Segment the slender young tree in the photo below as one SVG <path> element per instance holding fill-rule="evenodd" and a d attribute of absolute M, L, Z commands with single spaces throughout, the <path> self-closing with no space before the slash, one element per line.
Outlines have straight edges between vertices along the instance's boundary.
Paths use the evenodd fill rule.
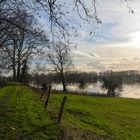
<path fill-rule="evenodd" d="M 62 83 L 63 88 L 63 92 L 64 91 L 68 90 L 66 88 L 67 84 L 65 74 L 70 71 L 70 70 L 72 66 L 72 59 L 71 59 L 69 46 L 63 43 L 63 42 L 59 42 L 51 46 L 48 53 L 47 54 L 47 59 L 48 57 L 47 61 L 52 65 L 54 71 L 58 74 L 59 74 L 59 77 Z"/>

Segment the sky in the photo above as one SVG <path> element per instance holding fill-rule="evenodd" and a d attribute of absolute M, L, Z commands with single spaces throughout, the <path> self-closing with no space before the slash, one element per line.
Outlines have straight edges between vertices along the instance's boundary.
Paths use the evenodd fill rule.
<path fill-rule="evenodd" d="M 97 71 L 97 72 L 109 70 L 117 71 L 128 70 L 140 70 L 140 0 L 135 0 L 131 3 L 131 7 L 134 11 L 134 13 L 129 13 L 129 9 L 127 7 L 125 3 L 120 3 L 120 0 L 98 0 L 97 5 L 97 12 L 98 16 L 102 22 L 102 24 L 98 25 L 98 29 L 95 30 L 95 25 L 90 24 L 90 25 L 87 24 L 83 25 L 79 32 L 79 36 L 76 41 L 77 43 L 77 48 L 72 48 L 72 52 L 71 53 L 75 67 L 76 70 L 81 71 L 91 72 L 92 71 Z M 89 34 L 91 31 L 96 32 L 91 34 Z M 40 21 L 44 23 L 44 20 Z"/>
<path fill-rule="evenodd" d="M 112 70 L 116 71 L 127 70 L 140 70 L 140 1 L 137 0 L 129 6 L 134 10 L 134 14 L 130 13 L 126 5 L 124 4 L 119 3 L 119 1 L 109 0 L 105 0 L 107 1 L 100 0 L 97 5 L 97 9 L 98 17 L 101 19 L 102 23 L 99 27 L 95 32 L 95 34 L 89 35 L 89 27 L 91 30 L 92 26 L 83 28 L 81 31 L 80 37 L 78 41 L 78 45 L 77 49 L 72 51 L 74 55 L 74 63 L 76 64 L 76 68 L 80 70 L 81 71 L 101 71 Z"/>

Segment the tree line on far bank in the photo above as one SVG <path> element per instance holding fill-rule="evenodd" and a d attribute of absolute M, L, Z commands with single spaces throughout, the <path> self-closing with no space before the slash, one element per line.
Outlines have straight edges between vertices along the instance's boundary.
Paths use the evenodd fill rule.
<path fill-rule="evenodd" d="M 139 83 L 140 81 L 140 75 L 139 71 L 126 71 L 116 72 L 108 71 L 100 73 L 92 72 L 88 72 L 90 73 L 85 72 L 69 71 L 68 73 L 64 73 L 63 77 L 65 81 L 65 88 L 63 88 L 63 91 L 67 91 L 67 86 L 70 84 L 77 84 L 80 86 L 78 87 L 82 89 L 86 88 L 86 84 L 91 83 L 93 84 L 99 81 L 102 83 L 102 88 L 106 89 L 107 91 L 107 95 L 110 96 L 118 96 L 122 89 L 122 84 L 132 84 Z M 29 73 L 28 68 L 25 74 L 23 80 L 24 78 L 24 83 L 30 85 L 38 87 L 42 87 L 45 83 L 46 85 L 55 84 L 61 84 L 62 82 L 62 86 L 64 84 L 62 81 L 61 73 L 57 73 L 53 72 L 46 74 L 42 73 L 38 74 L 40 73 L 37 71 L 34 73 Z M 7 79 L 9 81 L 11 80 L 12 82 L 12 77 L 5 78 L 1 76 L 0 77 L 0 82 L 3 83 L 4 79 Z"/>
<path fill-rule="evenodd" d="M 64 72 L 64 76 L 66 80 L 67 85 L 72 84 L 77 84 L 81 82 L 86 83 L 95 83 L 102 80 L 105 77 L 111 77 L 109 76 L 115 77 L 122 78 L 123 83 L 126 84 L 130 84 L 139 83 L 140 81 L 140 72 L 136 70 L 122 71 L 115 72 L 111 71 L 99 72 L 101 73 L 93 72 L 82 72 L 74 71 L 70 70 L 69 72 L 65 73 Z M 42 84 L 43 82 L 52 83 L 61 83 L 61 79 L 59 75 L 59 73 L 51 72 L 47 73 L 47 74 L 40 72 L 37 70 L 29 76 L 32 82 L 33 81 L 37 81 L 34 83 Z"/>
<path fill-rule="evenodd" d="M 106 89 L 108 97 L 109 96 L 114 96 L 119 95 L 122 89 L 122 84 L 135 84 L 136 82 L 139 83 L 140 81 L 140 75 L 139 71 L 124 71 L 116 72 L 108 71 L 100 73 L 92 72 L 83 72 L 71 71 L 68 73 L 64 73 L 65 83 L 65 90 L 63 87 L 63 91 L 65 91 L 67 90 L 67 86 L 71 84 L 78 84 L 80 89 L 82 89 L 86 88 L 86 85 L 90 83 L 94 85 L 98 81 L 103 84 L 101 88 Z M 41 73 L 40 74 L 37 70 L 35 73 L 29 74 L 29 72 L 27 77 L 26 75 L 26 82 L 31 85 L 37 87 L 42 87 L 45 83 L 46 85 L 55 84 L 63 84 L 61 77 L 61 74 L 59 73 L 52 72 L 47 74 Z"/>

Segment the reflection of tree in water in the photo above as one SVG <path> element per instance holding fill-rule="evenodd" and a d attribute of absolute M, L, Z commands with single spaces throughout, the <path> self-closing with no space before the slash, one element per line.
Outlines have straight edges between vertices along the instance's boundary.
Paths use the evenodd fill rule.
<path fill-rule="evenodd" d="M 79 86 L 77 87 L 81 90 L 84 90 L 87 86 L 86 82 L 81 80 L 79 82 Z"/>

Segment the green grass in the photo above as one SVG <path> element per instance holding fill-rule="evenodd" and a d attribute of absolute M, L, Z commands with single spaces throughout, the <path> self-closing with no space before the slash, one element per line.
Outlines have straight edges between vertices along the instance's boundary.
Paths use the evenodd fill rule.
<path fill-rule="evenodd" d="M 24 86 L 20 86 L 19 84 L 11 86 L 8 86 L 2 89 L 0 89 L 0 140 L 16 140 L 22 139 L 29 140 L 56 139 L 57 132 L 57 128 L 58 128 L 54 122 L 48 117 L 48 114 L 42 103 L 39 101 L 35 94 L 33 94 L 31 90 L 28 88 Z"/>
<path fill-rule="evenodd" d="M 62 123 L 64 128 L 68 130 L 67 134 L 68 133 L 72 133 L 72 131 L 69 131 L 74 127 L 79 128 L 84 131 L 85 135 L 87 131 L 89 133 L 91 134 L 90 138 L 100 136 L 99 140 L 100 139 L 102 138 L 106 139 L 125 140 L 140 140 L 140 100 L 132 99 L 115 98 L 99 97 L 82 96 L 78 95 L 67 95 L 68 99 L 68 100 L 65 107 L 65 111 Z M 57 115 L 57 111 L 59 110 L 60 103 L 62 99 L 65 94 L 57 94 L 51 96 L 49 105 L 50 113 L 54 113 L 51 115 L 53 116 Z M 69 129 L 68 128 L 67 126 L 69 126 Z"/>
<path fill-rule="evenodd" d="M 140 140 L 140 100 L 132 99 L 115 98 L 99 97 L 86 96 L 66 94 L 55 94 L 51 94 L 47 110 L 43 106 L 46 96 L 40 102 L 38 94 L 35 94 L 28 88 L 19 84 L 13 84 L 4 88 L 0 89 L 0 140 L 13 140 L 17 139 L 34 140 L 49 140 L 58 139 L 59 134 L 59 140 L 92 140 L 96 139 L 103 140 L 101 139 L 122 140 Z M 62 97 L 67 95 L 68 98 L 66 103 L 64 112 L 61 124 L 58 126 L 55 122 L 57 118 L 62 99 Z"/>

